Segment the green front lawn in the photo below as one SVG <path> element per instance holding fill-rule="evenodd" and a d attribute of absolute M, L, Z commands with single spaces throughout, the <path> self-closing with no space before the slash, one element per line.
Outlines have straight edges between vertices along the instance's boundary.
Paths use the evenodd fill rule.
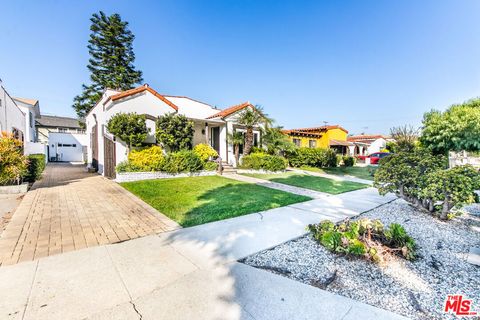
<path fill-rule="evenodd" d="M 341 181 L 320 177 L 300 174 L 292 172 L 288 172 L 280 174 L 243 174 L 252 177 L 271 181 L 289 185 L 313 190 L 333 194 L 338 194 L 350 191 L 366 188 L 369 185 L 347 181 Z"/>
<path fill-rule="evenodd" d="M 299 169 L 308 171 L 338 175 L 342 176 L 347 175 L 356 177 L 362 179 L 374 181 L 372 180 L 374 179 L 373 174 L 377 167 L 375 166 L 369 166 L 361 167 L 357 166 L 351 167 L 342 167 L 324 168 L 320 168 L 304 166 Z"/>
<path fill-rule="evenodd" d="M 121 183 L 122 186 L 167 216 L 185 227 L 191 226 L 234 217 L 305 201 L 312 198 L 297 195 L 252 184 L 241 182 L 218 176 L 207 176 L 205 177 L 195 177 L 151 180 Z"/>

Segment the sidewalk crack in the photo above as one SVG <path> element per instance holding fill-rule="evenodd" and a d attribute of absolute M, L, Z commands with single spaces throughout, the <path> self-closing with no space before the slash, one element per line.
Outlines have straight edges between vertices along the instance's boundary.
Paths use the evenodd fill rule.
<path fill-rule="evenodd" d="M 143 315 L 140 313 L 135 304 L 133 301 L 130 301 L 130 303 L 132 306 L 134 310 L 137 314 L 139 316 L 139 320 L 142 320 L 143 319 Z"/>

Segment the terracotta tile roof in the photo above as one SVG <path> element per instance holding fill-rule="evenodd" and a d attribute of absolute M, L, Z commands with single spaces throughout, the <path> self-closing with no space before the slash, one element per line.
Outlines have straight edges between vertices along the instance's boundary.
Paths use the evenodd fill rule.
<path fill-rule="evenodd" d="M 353 144 L 353 143 L 346 141 L 337 140 L 333 139 L 330 139 L 329 141 L 329 145 L 332 146 L 352 146 Z"/>
<path fill-rule="evenodd" d="M 348 137 L 347 136 L 347 140 L 350 141 L 355 141 L 372 140 L 372 141 L 374 140 L 382 138 L 386 139 L 388 137 L 386 137 L 382 135 L 357 135 Z"/>
<path fill-rule="evenodd" d="M 111 96 L 104 102 L 104 106 L 107 102 L 112 101 L 114 101 L 133 95 L 147 91 L 149 92 L 177 111 L 178 107 L 173 103 L 162 95 L 157 92 L 153 89 L 147 85 L 144 85 L 139 87 L 121 92 L 117 94 Z"/>
<path fill-rule="evenodd" d="M 13 97 L 14 100 L 30 105 L 34 106 L 35 105 L 38 103 L 38 100 L 34 99 L 23 98 L 17 97 Z"/>
<path fill-rule="evenodd" d="M 339 129 L 347 133 L 348 133 L 348 131 L 339 125 L 328 125 L 324 126 L 315 127 L 307 128 L 302 128 L 296 129 L 294 130 L 303 131 L 325 131 L 335 129 Z"/>
<path fill-rule="evenodd" d="M 294 129 L 290 130 L 282 130 L 281 132 L 288 135 L 295 136 L 300 136 L 311 137 L 320 138 L 324 135 L 320 133 L 319 133 L 304 131 L 302 131 L 298 129 Z"/>
<path fill-rule="evenodd" d="M 249 102 L 245 102 L 240 104 L 232 106 L 222 110 L 219 112 L 211 116 L 207 117 L 207 119 L 215 118 L 219 117 L 223 118 L 238 111 L 247 107 L 250 106 L 254 109 L 256 108 Z"/>

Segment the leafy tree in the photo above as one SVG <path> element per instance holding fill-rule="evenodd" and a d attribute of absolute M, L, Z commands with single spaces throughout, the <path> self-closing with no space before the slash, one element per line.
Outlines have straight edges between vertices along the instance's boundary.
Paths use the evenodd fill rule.
<path fill-rule="evenodd" d="M 425 187 L 422 191 L 422 196 L 426 197 L 432 201 L 442 201 L 442 206 L 440 216 L 441 219 L 447 219 L 452 208 L 475 202 L 475 195 L 473 191 L 480 188 L 480 174 L 471 165 L 467 165 L 463 166 L 459 166 L 446 170 L 430 173 L 427 177 Z"/>
<path fill-rule="evenodd" d="M 281 132 L 282 127 L 273 127 L 269 128 L 266 128 L 263 137 L 262 136 L 263 143 L 267 149 L 268 154 L 282 155 L 284 152 L 292 151 L 295 147 L 295 146 L 286 135 Z"/>
<path fill-rule="evenodd" d="M 444 112 L 433 110 L 424 114 L 423 123 L 423 128 L 420 140 L 423 146 L 428 148 L 437 154 L 445 154 L 449 151 L 480 151 L 480 98 L 476 98 L 468 101 L 462 104 L 456 104 L 451 106 Z"/>
<path fill-rule="evenodd" d="M 235 131 L 232 133 L 228 133 L 227 136 L 227 141 L 231 144 L 233 145 L 236 162 L 237 166 L 239 163 L 239 156 L 240 146 L 243 145 L 244 141 L 244 137 L 242 133 L 243 132 Z"/>
<path fill-rule="evenodd" d="M 93 108 L 101 97 L 104 89 L 108 88 L 119 90 L 127 90 L 132 88 L 137 84 L 143 81 L 141 71 L 136 70 L 133 64 L 135 59 L 132 45 L 135 38 L 133 34 L 128 28 L 128 22 L 123 21 L 118 13 L 108 16 L 101 11 L 92 15 L 90 28 L 91 32 L 88 48 L 90 56 L 89 63 L 87 67 L 90 72 L 90 76 L 91 84 L 82 84 L 82 93 L 75 97 L 73 106 L 79 118 L 84 118 L 90 109 Z"/>
<path fill-rule="evenodd" d="M 432 155 L 428 150 L 417 149 L 409 152 L 402 151 L 384 158 L 380 161 L 380 165 L 375 174 L 374 186 L 378 188 L 380 194 L 385 194 L 389 192 L 394 192 L 400 197 L 414 205 L 418 208 L 426 210 L 432 213 L 439 213 L 440 219 L 446 219 L 450 211 L 453 207 L 474 201 L 474 190 L 480 187 L 480 174 L 470 166 L 461 166 L 451 169 L 447 169 L 447 162 L 444 155 Z M 440 209 L 439 204 L 443 204 Z"/>
<path fill-rule="evenodd" d="M 20 184 L 23 176 L 27 173 L 27 169 L 28 163 L 27 158 L 23 155 L 22 142 L 14 138 L 12 134 L 5 132 L 0 132 L 0 185 Z"/>
<path fill-rule="evenodd" d="M 194 123 L 183 115 L 172 113 L 168 113 L 159 117 L 156 122 L 156 139 L 165 147 L 169 149 L 169 151 L 174 152 L 185 149 L 191 149 L 193 141 L 194 127 Z"/>
<path fill-rule="evenodd" d="M 126 143 L 129 152 L 132 147 L 137 147 L 141 145 L 147 137 L 148 131 L 146 124 L 146 120 L 145 115 L 139 115 L 135 113 L 118 113 L 111 117 L 107 124 L 107 128 L 109 132 Z"/>
<path fill-rule="evenodd" d="M 406 125 L 404 126 L 390 128 L 390 132 L 391 136 L 395 141 L 395 146 L 397 151 L 413 151 L 416 146 L 419 134 L 419 130 L 411 126 Z"/>
<path fill-rule="evenodd" d="M 238 119 L 238 123 L 246 127 L 245 139 L 244 154 L 248 155 L 251 151 L 253 144 L 254 135 L 253 132 L 254 127 L 258 126 L 262 124 L 269 125 L 272 121 L 263 111 L 263 109 L 259 106 L 255 106 L 255 108 L 247 108 L 242 111 Z"/>

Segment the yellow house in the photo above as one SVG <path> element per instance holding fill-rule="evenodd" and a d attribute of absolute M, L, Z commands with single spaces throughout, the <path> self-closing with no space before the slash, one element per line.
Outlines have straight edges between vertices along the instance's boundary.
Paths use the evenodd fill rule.
<path fill-rule="evenodd" d="M 335 149 L 337 153 L 346 154 L 350 153 L 349 147 L 353 146 L 353 144 L 347 140 L 348 131 L 339 125 L 327 125 L 329 126 L 324 126 L 309 128 L 305 128 L 285 130 L 281 131 L 288 136 L 292 142 L 299 147 L 318 148 L 330 148 Z"/>

